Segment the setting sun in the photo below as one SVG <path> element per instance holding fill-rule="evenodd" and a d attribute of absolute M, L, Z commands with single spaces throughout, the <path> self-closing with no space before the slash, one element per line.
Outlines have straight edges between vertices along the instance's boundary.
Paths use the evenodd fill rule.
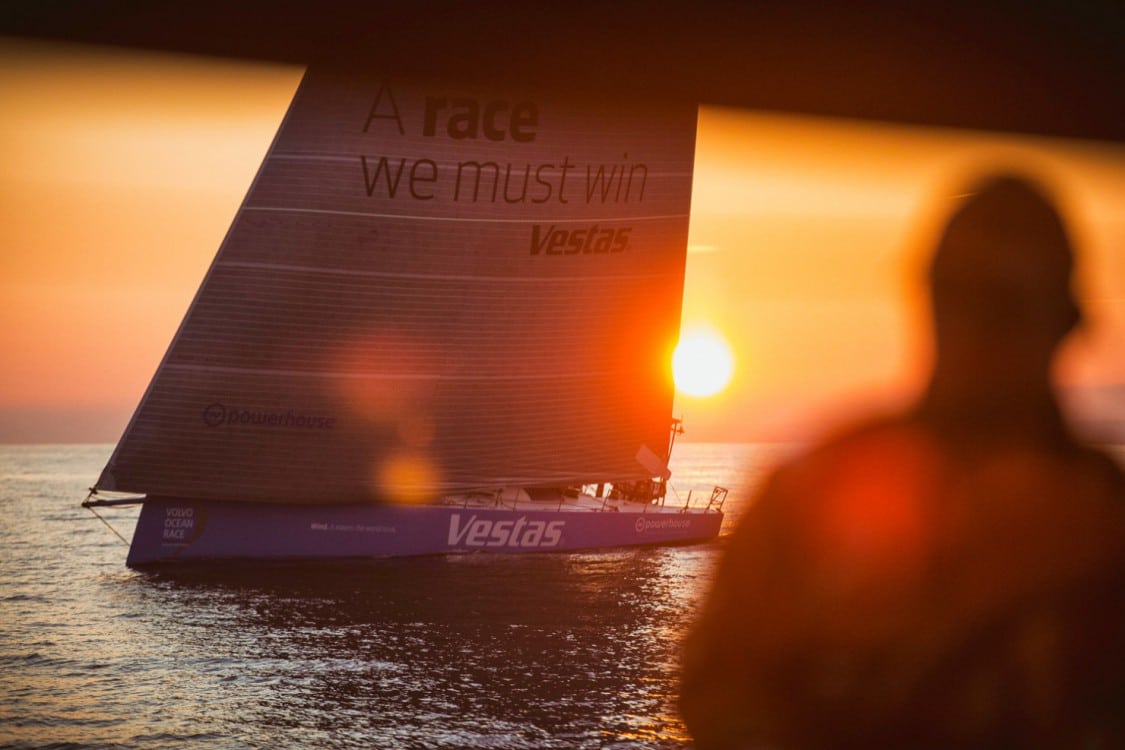
<path fill-rule="evenodd" d="M 735 366 L 730 347 L 721 335 L 709 328 L 697 328 L 684 331 L 674 352 L 672 360 L 674 380 L 678 391 L 688 396 L 701 397 L 715 395 L 724 389 L 730 381 Z"/>

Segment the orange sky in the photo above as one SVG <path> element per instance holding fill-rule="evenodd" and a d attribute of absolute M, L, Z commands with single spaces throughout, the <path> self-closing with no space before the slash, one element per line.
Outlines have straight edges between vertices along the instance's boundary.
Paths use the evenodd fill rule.
<path fill-rule="evenodd" d="M 682 411 L 698 410 L 696 422 L 725 434 L 751 419 L 768 436 L 786 437 L 794 428 L 823 427 L 847 412 L 872 402 L 902 399 L 922 386 L 928 354 L 921 275 L 939 220 L 966 174 L 984 164 L 1020 164 L 1052 182 L 1082 243 L 1080 290 L 1091 326 L 1071 343 L 1058 375 L 1068 386 L 1069 399 L 1084 421 L 1125 421 L 1125 261 L 1125 146 L 1111 145 L 751 113 L 703 107 L 701 111 L 689 261 L 684 320 L 712 319 L 731 336 L 740 370 L 726 396 L 706 405 L 680 398 Z"/>
<path fill-rule="evenodd" d="M 953 178 L 984 159 L 1026 163 L 1055 180 L 1085 242 L 1082 294 L 1095 326 L 1069 354 L 1061 373 L 1084 419 L 1125 423 L 1125 255 L 1125 146 L 838 122 L 703 107 L 700 118 L 684 323 L 709 323 L 727 336 L 737 357 L 734 381 L 722 395 L 704 399 L 678 398 L 676 412 L 686 418 L 689 440 L 734 440 L 803 437 L 856 404 L 905 394 L 918 386 L 926 349 L 911 326 L 921 307 L 912 285 L 926 248 L 917 242 L 933 202 L 950 191 Z M 298 68 L 48 45 L 0 38 L 0 261 L 0 442 L 114 441 L 120 434 L 214 255 L 283 114 L 301 73 Z"/>

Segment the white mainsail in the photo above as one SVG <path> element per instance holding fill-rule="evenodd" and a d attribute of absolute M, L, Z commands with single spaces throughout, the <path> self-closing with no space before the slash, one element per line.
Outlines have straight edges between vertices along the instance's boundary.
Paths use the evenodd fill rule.
<path fill-rule="evenodd" d="M 310 69 L 188 313 L 96 487 L 103 489 L 202 499 L 308 503 L 350 503 L 508 485 L 539 486 L 653 476 L 636 458 L 643 445 L 660 452 L 667 443 L 673 393 L 668 362 L 678 331 L 688 228 L 696 115 L 695 105 L 521 94 Z"/>

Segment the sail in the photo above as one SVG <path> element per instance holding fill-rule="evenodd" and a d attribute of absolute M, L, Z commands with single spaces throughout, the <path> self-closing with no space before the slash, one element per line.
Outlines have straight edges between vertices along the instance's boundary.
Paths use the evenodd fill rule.
<path fill-rule="evenodd" d="M 547 92 L 510 91 L 309 69 L 191 307 L 99 481 L 98 488 L 176 497 L 306 503 L 417 499 L 452 491 L 508 485 L 538 486 L 652 476 L 636 457 L 643 446 L 662 453 L 667 444 L 673 392 L 668 361 L 679 330 L 697 113 L 693 104 L 617 100 Z"/>

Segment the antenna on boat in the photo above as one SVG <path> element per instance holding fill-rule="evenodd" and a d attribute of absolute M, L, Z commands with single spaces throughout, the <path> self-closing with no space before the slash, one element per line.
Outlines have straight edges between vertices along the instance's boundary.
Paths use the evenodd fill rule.
<path fill-rule="evenodd" d="M 676 437 L 676 436 L 684 433 L 683 422 L 683 418 L 673 418 L 671 422 L 670 433 L 670 437 L 668 449 L 666 457 L 666 462 L 670 461 Z"/>
<path fill-rule="evenodd" d="M 671 458 L 676 436 L 684 433 L 683 422 L 683 418 L 673 418 L 670 427 L 670 435 L 668 447 L 664 462 L 666 467 L 670 465 Z M 668 481 L 670 472 L 666 472 L 666 475 L 661 477 L 659 489 L 659 498 L 663 499 L 666 495 L 668 486 Z"/>

